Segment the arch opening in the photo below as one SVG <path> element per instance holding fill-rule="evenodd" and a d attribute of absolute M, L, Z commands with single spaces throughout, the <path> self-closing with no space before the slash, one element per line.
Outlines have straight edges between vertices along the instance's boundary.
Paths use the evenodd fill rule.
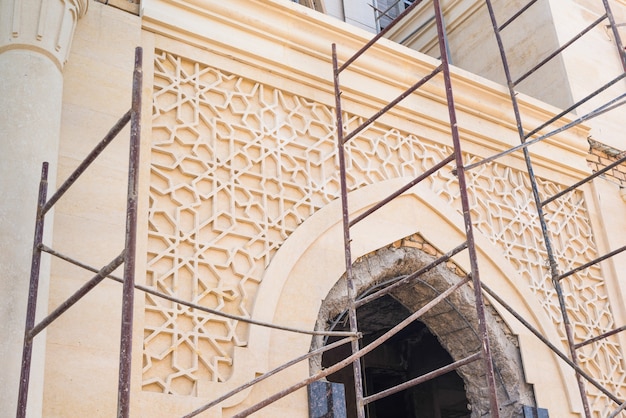
<path fill-rule="evenodd" d="M 405 377 L 419 370 L 419 375 L 479 352 L 481 345 L 478 331 L 473 291 L 469 286 L 464 286 L 424 315 L 414 324 L 396 336 L 396 340 L 381 348 L 380 353 L 364 359 L 365 387 L 369 395 L 380 391 L 386 385 L 393 385 L 417 376 Z M 382 415 L 369 415 L 378 418 L 387 416 L 454 417 L 479 417 L 489 414 L 489 398 L 482 362 L 477 361 L 461 367 L 454 373 L 458 378 L 444 402 L 438 398 L 449 381 L 432 381 L 429 389 L 427 384 L 418 385 L 413 392 L 400 393 L 385 401 L 400 408 L 409 408 L 410 412 L 397 412 L 392 415 L 384 415 L 390 410 L 377 400 Z M 359 331 L 364 334 L 362 346 L 392 327 L 427 303 L 450 286 L 460 281 L 462 272 L 453 266 L 440 265 L 412 281 L 392 291 L 389 295 L 371 302 L 359 308 Z M 486 318 L 495 370 L 501 418 L 523 417 L 523 405 L 536 406 L 532 386 L 526 383 L 516 338 L 493 307 L 486 306 Z M 418 248 L 391 245 L 361 257 L 353 266 L 357 294 L 365 295 L 431 263 L 435 258 Z M 340 329 L 342 313 L 346 310 L 347 304 L 345 277 L 342 277 L 330 291 L 322 304 L 318 318 L 318 329 Z M 416 365 L 396 371 L 392 364 L 376 369 L 377 356 L 389 356 L 385 361 L 392 362 L 395 351 L 402 350 L 402 345 L 416 344 L 421 340 L 425 345 L 416 350 L 415 358 L 407 359 L 405 354 L 404 362 L 414 361 Z M 338 360 L 331 357 L 344 355 L 335 353 L 310 361 L 313 372 Z M 346 396 L 354 396 L 352 382 L 347 380 Z M 325 342 L 321 338 L 313 340 L 313 348 L 321 347 Z M 353 370 L 349 367 L 340 372 L 351 375 Z M 424 409 L 414 405 L 417 399 Z M 347 399 L 348 405 L 354 405 L 353 400 Z M 418 360 L 419 355 L 428 356 Z M 435 416 L 438 407 L 440 414 Z M 430 339 L 431 345 L 425 344 Z"/>
<path fill-rule="evenodd" d="M 363 384 L 365 395 L 371 395 L 425 374 L 453 362 L 451 355 L 446 351 L 424 323 L 415 321 L 382 345 L 362 358 Z M 381 399 L 367 405 L 367 416 L 371 418 L 391 418 L 395 417 L 416 418 L 432 417 L 449 418 L 470 418 L 470 411 L 463 380 L 456 372 L 452 371 L 429 381 Z M 360 330 L 363 334 L 363 344 L 368 344 L 410 315 L 410 311 L 392 297 L 384 296 L 358 309 L 357 314 Z M 347 405 L 354 405 L 354 377 L 350 366 L 328 377 L 329 381 L 343 384 L 346 391 Z M 325 353 L 322 358 L 322 366 L 327 367 L 347 357 L 350 353 L 349 346 L 343 346 Z M 345 322 L 338 322 L 333 330 L 342 330 L 350 328 Z M 354 408 L 348 408 L 348 418 L 357 417 Z"/>

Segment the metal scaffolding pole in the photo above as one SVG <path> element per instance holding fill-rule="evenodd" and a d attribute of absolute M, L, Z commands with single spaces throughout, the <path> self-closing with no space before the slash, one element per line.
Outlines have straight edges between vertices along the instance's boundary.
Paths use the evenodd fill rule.
<path fill-rule="evenodd" d="M 535 205 L 541 229 L 548 260 L 550 277 L 558 298 L 559 308 L 562 318 L 570 356 L 567 362 L 574 369 L 583 406 L 585 417 L 590 418 L 591 414 L 585 383 L 585 378 L 597 387 L 601 385 L 589 377 L 579 366 L 576 350 L 582 346 L 620 332 L 626 328 L 621 327 L 580 344 L 576 343 L 561 280 L 584 269 L 588 268 L 626 250 L 626 246 L 610 252 L 565 273 L 560 273 L 544 209 L 547 204 L 585 184 L 623 162 L 623 158 L 556 194 L 542 200 L 529 150 L 529 146 L 559 132 L 577 125 L 591 118 L 622 105 L 625 95 L 621 95 L 592 112 L 557 130 L 529 141 L 527 140 L 569 112 L 574 110 L 626 77 L 626 72 L 621 74 L 553 118 L 528 133 L 524 130 L 514 87 L 535 72 L 602 22 L 607 20 L 612 31 L 622 66 L 626 70 L 625 54 L 608 1 L 602 0 L 605 13 L 563 45 L 553 52 L 518 79 L 513 81 L 501 34 L 502 30 L 526 11 L 536 2 L 532 1 L 516 13 L 501 26 L 497 23 L 493 6 L 491 0 L 485 0 L 496 39 L 508 87 L 521 145 L 473 164 L 465 168 L 471 169 L 487 162 L 492 161 L 502 156 L 521 149 L 523 153 Z M 619 399 L 603 388 L 602 392 L 619 405 Z M 548 344 L 549 348 L 556 353 L 559 353 L 555 346 Z"/>
<path fill-rule="evenodd" d="M 256 412 L 287 395 L 352 364 L 355 383 L 357 417 L 364 417 L 366 405 L 384 397 L 423 382 L 468 363 L 482 359 L 489 389 L 491 417 L 499 417 L 499 409 L 493 364 L 485 322 L 483 290 L 507 310 L 543 342 L 553 352 L 561 358 L 575 371 L 586 416 L 591 417 L 583 378 L 620 406 L 611 415 L 616 416 L 626 405 L 578 365 L 575 350 L 582 346 L 625 330 L 626 325 L 576 345 L 560 282 L 567 276 L 625 250 L 625 246 L 566 273 L 559 273 L 543 208 L 550 202 L 573 190 L 623 162 L 624 158 L 549 198 L 541 200 L 528 148 L 538 142 L 624 104 L 624 95 L 620 96 L 558 129 L 534 138 L 540 131 L 603 92 L 624 78 L 626 74 L 620 75 L 548 121 L 528 133 L 524 131 L 514 89 L 515 85 L 528 77 L 599 24 L 608 19 L 624 64 L 624 53 L 608 3 L 604 0 L 606 13 L 541 62 L 515 81 L 511 78 L 500 32 L 537 2 L 532 0 L 498 28 L 490 1 L 486 0 L 504 67 L 521 145 L 468 166 L 463 166 L 463 156 L 457 124 L 447 47 L 443 25 L 443 15 L 439 0 L 433 0 L 441 60 L 441 64 L 430 73 L 415 83 L 351 132 L 345 132 L 339 77 L 343 72 L 420 3 L 416 1 L 382 31 L 342 64 L 339 64 L 336 45 L 332 46 L 333 73 L 343 228 L 343 241 L 348 299 L 346 312 L 349 318 L 352 349 L 352 354 L 343 360 L 271 396 L 239 413 L 234 417 L 244 417 Z M 468 193 L 469 185 L 464 174 L 477 166 L 522 149 L 531 183 L 533 196 L 550 262 L 550 274 L 559 299 L 559 304 L 565 327 L 571 359 L 548 340 L 501 298 L 480 282 Z M 370 294 L 358 296 L 354 287 L 354 278 L 350 229 L 422 181 L 454 161 L 456 167 L 454 172 L 458 178 L 467 241 L 459 245 L 420 270 L 386 284 Z M 356 137 L 375 121 L 427 83 L 435 79 L 441 74 L 445 88 L 454 152 L 449 156 L 361 214 L 351 219 L 349 210 L 345 144 Z M 396 333 L 440 303 L 455 290 L 472 280 L 479 328 L 476 334 L 482 342 L 480 351 L 426 375 L 410 380 L 378 393 L 366 396 L 363 392 L 361 359 Z M 416 312 L 370 344 L 360 347 L 358 341 L 360 337 L 357 320 L 357 309 L 411 281 L 419 281 L 420 276 L 467 249 L 472 273 L 463 280 L 440 294 Z M 221 397 L 184 417 L 190 417 L 223 401 L 226 397 Z M 299 358 L 267 373 L 272 374 L 296 362 Z M 241 386 L 248 387 L 256 383 L 256 379 Z"/>
<path fill-rule="evenodd" d="M 444 26 L 443 10 L 439 0 L 432 0 L 441 63 L 351 132 L 344 128 L 340 75 L 394 26 L 422 2 L 416 1 L 362 48 L 340 65 L 336 45 L 332 44 L 332 58 L 343 235 L 343 243 L 348 301 L 346 308 L 350 326 L 347 332 L 301 330 L 230 315 L 161 293 L 135 283 L 135 250 L 136 244 L 142 72 L 142 48 L 136 49 L 131 110 L 126 113 L 49 200 L 46 200 L 48 164 L 43 164 L 39 191 L 21 374 L 17 418 L 25 418 L 26 412 L 33 338 L 107 277 L 123 283 L 123 291 L 119 367 L 117 418 L 130 417 L 130 396 L 134 291 L 139 290 L 192 308 L 257 325 L 289 332 L 319 335 L 348 337 L 302 355 L 242 385 L 187 414 L 184 418 L 198 415 L 234 395 L 297 363 L 349 342 L 352 353 L 346 358 L 274 394 L 238 413 L 234 417 L 245 417 L 310 384 L 351 365 L 354 378 L 357 418 L 365 418 L 367 405 L 385 397 L 432 379 L 481 359 L 489 395 L 489 417 L 498 418 L 500 414 L 494 367 L 486 321 L 484 292 L 510 313 L 574 370 L 586 418 L 592 418 L 585 383 L 589 383 L 618 405 L 611 415 L 616 416 L 626 408 L 626 403 L 603 386 L 579 365 L 576 352 L 578 348 L 626 330 L 623 326 L 576 344 L 561 281 L 574 274 L 626 250 L 625 246 L 564 273 L 559 270 L 545 211 L 545 206 L 625 161 L 625 157 L 558 193 L 542 200 L 529 149 L 531 145 L 623 104 L 626 96 L 622 95 L 560 129 L 535 137 L 545 128 L 600 94 L 626 77 L 626 56 L 608 0 L 601 0 L 605 11 L 603 15 L 516 80 L 512 76 L 500 32 L 537 2 L 532 0 L 519 10 L 502 25 L 498 26 L 491 0 L 485 0 L 505 73 L 520 142 L 518 146 L 465 167 L 450 72 L 450 59 Z M 549 264 L 549 273 L 557 296 L 570 355 L 563 353 L 494 292 L 481 282 L 468 192 L 471 188 L 465 173 L 476 167 L 518 150 L 522 150 Z M 354 281 L 351 228 L 449 164 L 453 164 L 458 183 L 465 237 L 465 241 L 420 269 L 366 295 L 358 295 Z M 363 213 L 350 219 L 346 144 L 399 103 L 427 84 L 439 79 L 444 86 L 453 150 L 451 154 Z M 109 263 L 99 270 L 57 252 L 42 243 L 45 215 L 107 146 L 129 122 L 130 126 L 129 169 L 124 250 Z M 374 394 L 364 394 L 362 358 L 428 312 L 456 291 L 471 284 L 474 296 L 478 329 L 474 331 L 481 343 L 481 350 L 433 371 Z M 524 130 L 515 90 L 516 86 L 605 20 L 609 23 L 624 72 L 550 120 L 529 132 Z M 412 281 L 418 281 L 422 275 L 467 249 L 471 273 L 433 298 L 426 304 L 369 344 L 361 345 L 357 309 Z M 43 251 L 93 272 L 95 276 L 39 323 L 35 324 L 40 262 Z M 124 263 L 123 278 L 112 276 L 112 272 Z"/>
<path fill-rule="evenodd" d="M 137 232 L 137 197 L 140 132 L 142 72 L 142 48 L 136 48 L 132 90 L 132 102 L 131 109 L 123 115 L 120 119 L 63 183 L 50 199 L 46 201 L 47 191 L 48 162 L 43 163 L 35 228 L 29 292 L 17 410 L 16 418 L 26 417 L 33 340 L 36 336 L 100 283 L 118 267 L 124 263 L 124 277 L 123 304 L 117 414 L 118 418 L 129 418 L 131 364 L 132 322 L 135 263 L 135 243 Z M 35 322 L 39 284 L 41 254 L 48 249 L 42 242 L 45 215 L 68 190 L 116 137 L 130 121 L 129 167 L 125 237 L 125 248 L 110 263 L 98 270 L 96 275 L 37 324 Z"/>

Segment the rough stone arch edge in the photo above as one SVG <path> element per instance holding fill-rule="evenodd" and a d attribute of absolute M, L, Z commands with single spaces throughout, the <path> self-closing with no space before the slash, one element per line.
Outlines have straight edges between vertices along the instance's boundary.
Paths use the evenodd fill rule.
<path fill-rule="evenodd" d="M 304 222 L 283 244 L 266 270 L 257 295 L 252 315 L 255 319 L 310 329 L 314 328 L 323 299 L 345 271 L 342 247 L 341 205 L 337 200 L 318 211 Z M 445 251 L 464 241 L 462 218 L 424 185 L 420 184 L 352 229 L 353 246 L 352 253 L 355 259 L 418 232 L 437 248 Z M 534 385 L 538 405 L 549 408 L 561 417 L 574 416 L 580 408 L 577 390 L 573 383 L 573 372 L 505 311 L 496 305 L 496 310 L 519 339 L 522 358 L 526 364 L 526 381 Z M 552 341 L 559 341 L 557 330 L 529 289 L 516 285 L 523 281 L 496 248 L 484 236 L 476 232 L 475 239 L 479 256 L 482 280 L 510 303 L 512 307 Z M 248 381 L 256 373 L 269 370 L 273 366 L 286 362 L 308 351 L 311 344 L 310 336 L 295 335 L 260 327 L 251 327 L 248 346 L 236 350 L 234 373 L 227 385 Z M 349 194 L 349 205 L 352 216 L 363 211 L 412 179 L 399 178 L 367 186 Z M 262 400 L 266 390 L 261 389 L 238 397 L 223 407 L 235 406 L 245 398 L 246 404 Z M 303 379 L 309 371 L 307 365 L 280 380 L 285 385 Z M 455 258 L 455 263 L 465 270 L 469 270 L 468 260 L 462 256 Z M 541 367 L 528 366 L 529 360 Z M 271 349 L 279 346 L 280 350 Z"/>
<path fill-rule="evenodd" d="M 532 388 L 526 384 L 521 358 L 515 337 L 492 306 L 488 305 L 485 311 L 496 375 L 501 418 L 510 418 L 522 416 L 522 405 L 536 405 Z M 481 342 L 478 336 L 474 293 L 468 286 L 464 286 L 420 318 L 456 361 L 480 351 Z M 412 245 L 429 244 L 421 236 L 416 240 L 414 235 L 363 256 L 353 264 L 356 294 L 363 294 L 368 290 L 394 278 L 410 274 L 429 264 L 437 258 Z M 415 312 L 438 294 L 462 280 L 457 272 L 444 265 L 440 265 L 415 280 L 391 292 L 391 296 L 411 312 Z M 467 397 L 471 405 L 472 417 L 479 417 L 489 414 L 489 395 L 481 362 L 475 362 L 457 369 L 465 384 Z M 322 304 L 318 319 L 317 329 L 327 329 L 329 322 L 347 308 L 347 291 L 344 274 L 335 284 Z M 311 360 L 311 373 L 321 370 L 321 355 Z M 311 349 L 317 349 L 323 345 L 323 337 L 314 337 Z"/>

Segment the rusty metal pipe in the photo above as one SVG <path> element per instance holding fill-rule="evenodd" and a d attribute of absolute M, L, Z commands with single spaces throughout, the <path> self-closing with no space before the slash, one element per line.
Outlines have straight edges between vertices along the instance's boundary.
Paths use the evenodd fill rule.
<path fill-rule="evenodd" d="M 559 281 L 569 276 L 587 268 L 591 266 L 601 262 L 609 258 L 626 250 L 626 245 L 620 248 L 612 251 L 606 254 L 580 266 L 558 276 L 557 279 Z"/>
<path fill-rule="evenodd" d="M 623 70 L 626 74 L 626 51 L 622 42 L 613 13 L 609 4 L 608 0 L 602 0 L 602 2 L 606 12 L 614 39 L 617 50 L 619 55 Z"/>
<path fill-rule="evenodd" d="M 64 194 L 105 149 L 126 125 L 130 121 L 131 115 L 131 110 L 128 110 L 116 123 L 105 136 L 87 156 L 75 170 L 66 180 L 45 204 L 42 211 L 43 214 L 47 213 L 52 207 Z"/>
<path fill-rule="evenodd" d="M 376 35 L 369 41 L 360 49 L 347 60 L 346 60 L 342 66 L 337 69 L 337 74 L 342 72 L 351 64 L 362 55 L 374 44 L 381 38 L 414 9 L 417 5 L 421 3 L 421 0 L 417 0 L 407 8 L 390 23 L 385 29 L 381 31 Z"/>
<path fill-rule="evenodd" d="M 458 128 L 455 105 L 452 88 L 443 20 L 443 14 L 439 0 L 433 0 L 435 11 L 444 82 L 450 123 L 450 127 L 455 156 L 460 196 L 467 242 L 467 247 L 472 277 L 480 337 L 482 344 L 482 358 L 490 400 L 490 413 L 492 418 L 499 418 L 499 411 L 494 370 L 488 333 L 486 323 L 484 302 L 481 290 L 481 282 L 474 239 L 472 222 L 467 189 L 461 143 Z"/>
<path fill-rule="evenodd" d="M 613 109 L 626 104 L 626 93 L 624 93 L 611 100 L 603 105 L 584 115 L 558 128 L 531 140 L 526 140 L 520 144 L 499 153 L 493 155 L 471 164 L 465 165 L 465 170 L 467 171 L 497 159 L 545 140 L 559 133 L 576 126 L 586 121 L 594 118 Z M 577 184 L 578 186 L 585 183 L 585 179 Z M 595 177 L 596 176 L 590 177 L 586 179 L 588 180 Z M 541 126 L 544 127 L 549 124 L 545 124 Z M 526 135 L 527 139 L 530 135 Z M 625 76 L 619 76 L 622 78 Z"/>
<path fill-rule="evenodd" d="M 28 298 L 24 340 L 18 395 L 18 401 L 16 418 L 25 418 L 26 414 L 30 375 L 32 356 L 32 350 L 33 336 L 30 335 L 35 323 L 38 290 L 40 274 L 41 252 L 40 245 L 42 245 L 45 222 L 45 213 L 43 209 L 46 200 L 48 184 L 48 162 L 43 162 L 42 167 L 39 187 L 32 255 Z"/>
<path fill-rule="evenodd" d="M 478 352 L 469 356 L 433 371 L 408 381 L 365 398 L 364 401 L 367 404 L 420 384 L 455 370 L 460 367 L 475 361 L 481 358 L 481 352 Z"/>
<path fill-rule="evenodd" d="M 626 326 L 622 326 L 618 328 L 607 332 L 587 340 L 577 344 L 575 346 L 576 349 L 595 342 L 606 338 L 626 330 Z"/>
<path fill-rule="evenodd" d="M 136 258 L 137 214 L 139 166 L 141 124 L 141 114 L 142 108 L 141 103 L 143 74 L 142 65 L 143 52 L 141 47 L 136 47 L 135 52 L 135 58 L 133 80 L 130 128 L 129 160 L 125 240 L 124 278 L 122 294 L 122 306 L 118 386 L 118 397 L 117 418 L 128 418 L 130 414 L 130 406 L 133 322 L 134 304 L 134 293 Z"/>
<path fill-rule="evenodd" d="M 380 117 L 407 97 L 425 84 L 437 75 L 442 69 L 441 64 L 429 74 L 421 79 L 402 93 L 354 130 L 345 136 L 344 143 L 348 142 L 350 140 L 363 130 L 374 122 Z"/>
<path fill-rule="evenodd" d="M 536 0 L 532 0 L 519 10 L 504 23 L 498 28 L 498 31 L 501 31 L 514 21 L 529 8 L 535 3 L 538 1 Z"/>
<path fill-rule="evenodd" d="M 546 221 L 541 204 L 541 200 L 528 147 L 523 149 L 524 159 L 530 181 L 532 193 L 535 204 L 545 246 L 548 257 L 550 273 L 553 285 L 556 291 L 564 327 L 572 360 L 571 361 L 577 366 L 577 358 L 574 346 L 574 341 L 573 330 L 566 307 L 563 292 L 558 279 L 559 274 Z M 500 53 L 505 73 L 510 96 L 513 108 L 519 136 L 523 144 L 532 133 L 525 136 L 521 117 L 508 63 L 501 38 L 491 0 L 485 0 L 487 5 L 490 18 Z M 576 379 L 583 407 L 585 418 L 591 418 L 591 414 L 588 400 L 586 394 L 585 385 L 581 374 L 577 372 Z"/>
<path fill-rule="evenodd" d="M 341 201 L 342 207 L 342 222 L 343 232 L 344 254 L 346 273 L 346 283 L 349 302 L 348 313 L 351 332 L 357 333 L 358 329 L 356 309 L 354 306 L 354 301 L 356 297 L 356 292 L 353 277 L 351 247 L 350 226 L 346 177 L 345 150 L 344 146 L 345 142 L 343 135 L 343 123 L 341 103 L 341 94 L 339 80 L 339 73 L 336 46 L 334 43 L 332 49 L 333 73 L 336 110 L 336 120 L 338 155 L 340 174 Z M 357 418 L 365 418 L 365 413 L 362 401 L 363 396 L 362 377 L 362 371 L 360 361 L 357 357 L 353 363 Z M 359 350 L 359 341 L 355 340 L 351 342 L 351 347 L 353 354 Z"/>
<path fill-rule="evenodd" d="M 563 45 L 550 54 L 536 65 L 524 74 L 517 79 L 518 80 L 513 81 L 513 85 L 516 86 L 552 59 L 558 55 L 587 33 L 598 25 L 602 21 L 607 18 L 606 13 L 584 29 Z"/>
<path fill-rule="evenodd" d="M 313 382 L 321 379 L 345 367 L 354 362 L 381 345 L 442 301 L 452 293 L 467 283 L 470 278 L 466 278 L 452 286 L 405 319 L 381 336 L 368 345 L 347 357 L 343 360 L 273 395 L 237 414 L 232 418 L 243 418 L 265 407 L 297 390 L 302 388 Z"/>
<path fill-rule="evenodd" d="M 27 333 L 28 337 L 32 339 L 55 320 L 76 303 L 90 291 L 98 285 L 108 274 L 112 272 L 124 262 L 125 254 L 125 249 L 120 254 L 104 267 L 102 267 L 96 275 L 82 286 L 71 296 L 63 302 L 51 313 L 42 320 Z"/>
<path fill-rule="evenodd" d="M 355 309 L 362 306 L 378 298 L 388 294 L 399 287 L 414 280 L 423 274 L 431 270 L 441 264 L 448 261 L 452 257 L 467 248 L 467 243 L 466 241 L 427 265 L 413 273 L 391 284 L 380 290 L 358 300 L 354 302 Z"/>
<path fill-rule="evenodd" d="M 626 73 L 622 73 L 600 87 L 569 107 L 539 126 L 530 131 L 527 135 L 522 135 L 524 143 L 529 137 L 534 135 L 545 127 L 550 125 L 564 116 L 571 112 L 575 110 L 583 104 L 597 96 L 601 93 L 609 88 L 626 77 Z"/>
<path fill-rule="evenodd" d="M 607 166 L 597 171 L 591 175 L 561 191 L 542 201 L 541 205 L 544 206 L 564 195 L 576 189 L 582 185 L 587 183 L 597 177 L 607 172 L 621 164 L 626 162 L 626 155 L 621 158 Z"/>
<path fill-rule="evenodd" d="M 348 337 L 322 347 L 298 357 L 272 370 L 267 372 L 221 396 L 207 404 L 193 411 L 181 418 L 191 418 L 205 411 L 244 390 L 282 371 L 295 364 L 345 344 L 354 340 L 354 337 Z"/>
<path fill-rule="evenodd" d="M 340 332 L 307 330 L 283 326 L 230 314 L 203 306 L 192 302 L 159 292 L 149 287 L 141 285 L 135 283 L 134 288 L 148 294 L 207 313 L 251 324 L 279 330 L 316 336 L 357 337 L 360 335 L 350 332 Z M 42 244 L 41 250 L 75 265 L 98 274 L 98 269 L 97 269 L 56 251 Z M 119 283 L 125 283 L 122 278 L 109 274 L 106 277 Z"/>
<path fill-rule="evenodd" d="M 355 218 L 350 223 L 350 227 L 355 225 L 366 217 L 372 214 L 390 202 L 394 199 L 410 189 L 436 172 L 452 161 L 454 161 L 454 154 L 452 154 L 446 158 L 427 170 L 410 182 L 378 203 L 374 206 Z"/>
<path fill-rule="evenodd" d="M 496 301 L 512 315 L 526 328 L 555 354 L 571 367 L 574 371 L 583 377 L 610 399 L 619 405 L 623 402 L 603 386 L 571 360 L 535 328 L 518 313 L 492 290 L 482 282 L 482 287 L 485 292 Z"/>

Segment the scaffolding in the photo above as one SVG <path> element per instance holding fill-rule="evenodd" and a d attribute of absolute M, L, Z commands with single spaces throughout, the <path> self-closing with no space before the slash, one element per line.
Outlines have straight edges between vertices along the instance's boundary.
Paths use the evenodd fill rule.
<path fill-rule="evenodd" d="M 25 417 L 32 340 L 37 334 L 83 295 L 107 276 L 124 282 L 124 309 L 120 361 L 118 417 L 129 417 L 130 347 L 132 332 L 132 300 L 133 288 L 206 312 L 253 324 L 291 332 L 338 337 L 342 339 L 309 352 L 264 374 L 187 414 L 184 418 L 196 416 L 240 392 L 278 373 L 286 368 L 344 344 L 350 344 L 351 354 L 344 359 L 238 413 L 234 417 L 246 417 L 295 391 L 351 365 L 355 384 L 357 417 L 365 418 L 368 404 L 474 362 L 482 363 L 489 395 L 489 416 L 496 418 L 501 416 L 493 360 L 485 317 L 485 295 L 507 311 L 575 372 L 585 418 L 592 418 L 586 385 L 592 385 L 616 405 L 609 417 L 614 418 L 626 409 L 626 402 L 595 379 L 578 365 L 577 349 L 625 330 L 626 324 L 578 344 L 575 340 L 562 281 L 575 274 L 626 250 L 626 245 L 568 271 L 561 271 L 546 217 L 546 206 L 626 161 L 626 155 L 582 180 L 549 197 L 541 197 L 529 148 L 533 145 L 626 103 L 626 94 L 621 94 L 578 118 L 546 133 L 546 129 L 626 77 L 626 54 L 608 0 L 600 0 L 604 12 L 602 16 L 517 79 L 512 78 L 501 34 L 514 21 L 537 2 L 532 0 L 502 23 L 498 23 L 491 0 L 485 0 L 505 75 L 520 144 L 505 151 L 470 164 L 465 164 L 457 120 L 442 6 L 439 0 L 432 0 L 440 59 L 436 68 L 349 133 L 344 126 L 340 77 L 359 57 L 423 2 L 415 1 L 383 30 L 343 63 L 339 63 L 336 45 L 332 46 L 337 141 L 340 176 L 343 237 L 348 304 L 349 332 L 301 330 L 227 314 L 167 295 L 150 288 L 134 284 L 134 236 L 136 232 L 136 163 L 139 131 L 141 52 L 137 52 L 132 108 L 51 199 L 46 201 L 46 164 L 43 169 L 35 239 L 18 413 L 18 418 Z M 522 152 L 548 259 L 549 274 L 557 296 L 568 349 L 565 353 L 518 313 L 502 298 L 481 281 L 468 192 L 472 187 L 466 174 L 477 167 L 517 151 Z M 466 240 L 426 266 L 362 298 L 357 295 L 354 283 L 351 228 L 440 170 L 451 165 L 457 178 Z M 400 102 L 434 79 L 442 80 L 445 90 L 453 152 L 408 183 L 360 215 L 351 219 L 349 210 L 345 145 Z M 49 209 L 130 119 L 131 125 L 131 147 L 126 247 L 118 257 L 102 269 L 93 269 L 54 251 L 42 244 L 43 218 Z M 361 358 L 381 345 L 462 287 L 470 287 L 474 295 L 479 337 L 482 343 L 479 351 L 429 373 L 378 393 L 367 395 L 363 391 Z M 524 129 L 516 92 L 516 86 L 580 39 L 583 35 L 599 25 L 605 25 L 611 32 L 623 70 L 620 75 L 529 132 Z M 369 344 L 361 344 L 357 309 L 390 292 L 398 286 L 417 280 L 425 273 L 449 261 L 460 252 L 468 252 L 470 271 L 466 276 Z M 98 274 L 71 298 L 38 324 L 34 324 L 39 259 L 44 251 L 93 271 Z M 123 280 L 110 275 L 123 262 L 125 266 Z"/>
<path fill-rule="evenodd" d="M 143 76 L 142 65 L 142 48 L 136 48 L 133 74 L 131 108 L 122 116 L 51 197 L 47 200 L 48 184 L 48 161 L 42 164 L 36 216 L 24 342 L 18 395 L 17 418 L 26 418 L 33 344 L 33 339 L 106 278 L 111 278 L 123 284 L 118 386 L 118 396 L 117 417 L 128 417 L 130 409 L 132 343 L 137 225 L 137 211 L 139 164 L 139 153 L 141 121 L 141 89 Z M 105 149 L 130 122 L 130 131 L 125 235 L 124 248 L 112 261 L 99 269 L 87 265 L 80 261 L 59 252 L 44 244 L 43 240 L 46 215 Z M 97 274 L 36 324 L 37 308 L 37 296 L 39 288 L 40 268 L 42 253 L 46 253 Z M 116 269 L 123 265 L 123 279 L 111 275 Z"/>
<path fill-rule="evenodd" d="M 543 130 L 597 96 L 626 76 L 626 56 L 609 3 L 603 0 L 604 15 L 587 27 L 516 80 L 512 79 L 501 35 L 502 31 L 533 5 L 537 0 L 532 0 L 502 24 L 497 23 L 491 0 L 485 0 L 503 66 L 521 145 L 465 166 L 458 129 L 442 8 L 439 0 L 432 0 L 440 57 L 440 65 L 364 122 L 350 132 L 344 129 L 339 75 L 422 2 L 416 1 L 375 37 L 342 64 L 338 63 L 336 45 L 332 49 L 332 54 L 336 107 L 336 125 L 340 173 L 344 247 L 350 331 L 359 336 L 356 309 L 377 298 L 390 293 L 395 287 L 412 281 L 461 252 L 467 251 L 470 261 L 471 271 L 465 278 L 445 291 L 374 341 L 364 346 L 353 336 L 316 350 L 276 369 L 190 413 L 185 418 L 195 416 L 247 387 L 276 373 L 294 363 L 315 356 L 340 344 L 350 343 L 352 354 L 345 359 L 239 413 L 236 417 L 247 416 L 283 397 L 352 364 L 355 384 L 357 417 L 364 418 L 367 404 L 432 379 L 475 361 L 481 361 L 485 370 L 486 384 L 489 389 L 490 417 L 499 417 L 499 406 L 489 339 L 485 323 L 485 304 L 483 293 L 487 294 L 506 310 L 575 371 L 585 417 L 592 418 L 585 387 L 589 382 L 617 405 L 609 417 L 614 417 L 626 408 L 626 403 L 578 366 L 576 349 L 625 330 L 625 325 L 580 343 L 575 343 L 561 281 L 574 274 L 626 250 L 623 246 L 572 270 L 560 272 L 544 210 L 550 203 L 569 193 L 626 161 L 626 156 L 552 196 L 543 199 L 540 195 L 529 150 L 530 146 L 626 103 L 626 94 L 621 94 L 560 128 L 541 134 Z M 522 151 L 542 232 L 549 263 L 550 276 L 556 292 L 568 343 L 569 353 L 565 354 L 480 280 L 468 192 L 466 172 L 516 151 Z M 425 267 L 362 299 L 358 299 L 354 285 L 350 229 L 358 223 L 449 164 L 453 164 L 459 185 L 466 240 Z M 441 76 L 444 83 L 454 152 L 379 203 L 353 219 L 349 215 L 346 179 L 345 145 L 389 110 L 437 76 Z M 365 396 L 363 392 L 361 358 L 423 315 L 459 288 L 470 285 L 474 291 L 480 336 L 483 343 L 480 351 L 429 373 L 373 395 Z M 586 33 L 604 23 L 610 28 L 624 72 L 612 80 L 552 118 L 529 132 L 524 131 L 515 87 L 573 44 Z"/>

